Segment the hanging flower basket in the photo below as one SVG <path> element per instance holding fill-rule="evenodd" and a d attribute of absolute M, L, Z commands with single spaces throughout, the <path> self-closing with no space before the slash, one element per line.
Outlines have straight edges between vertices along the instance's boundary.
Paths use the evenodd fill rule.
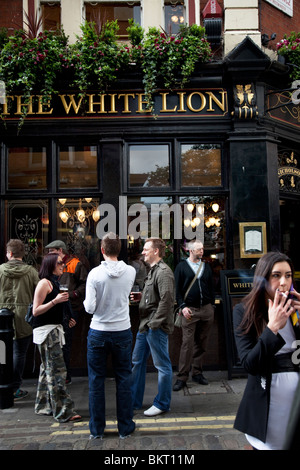
<path fill-rule="evenodd" d="M 95 24 L 87 22 L 81 26 L 82 34 L 74 44 L 69 44 L 63 31 L 38 33 L 36 37 L 28 36 L 22 29 L 2 43 L 0 54 L 0 79 L 5 83 L 7 96 L 22 91 L 24 103 L 34 94 L 44 95 L 45 103 L 52 94 L 58 93 L 64 80 L 68 79 L 68 86 L 78 90 L 83 95 L 90 89 L 97 89 L 100 93 L 104 93 L 115 84 L 118 79 L 137 70 L 142 81 L 149 109 L 152 105 L 153 95 L 160 85 L 168 89 L 184 87 L 199 63 L 209 62 L 211 55 L 211 48 L 205 37 L 205 30 L 200 25 L 182 26 L 178 35 L 169 35 L 163 30 L 152 28 L 145 34 L 143 29 L 132 20 L 127 30 L 129 35 L 129 45 L 118 41 L 118 21 L 109 21 L 97 29 Z M 26 117 L 27 110 L 25 105 L 22 118 Z"/>
<path fill-rule="evenodd" d="M 290 66 L 290 76 L 291 80 L 300 80 L 300 32 L 298 33 L 292 32 L 290 36 L 288 37 L 285 35 L 283 39 L 277 43 L 277 47 L 278 55 L 284 57 L 286 64 Z"/>

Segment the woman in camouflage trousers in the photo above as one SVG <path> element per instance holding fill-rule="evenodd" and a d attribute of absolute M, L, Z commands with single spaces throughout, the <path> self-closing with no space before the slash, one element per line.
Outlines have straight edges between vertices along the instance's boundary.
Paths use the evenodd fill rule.
<path fill-rule="evenodd" d="M 53 415 L 54 419 L 61 422 L 80 420 L 81 416 L 74 411 L 74 404 L 66 388 L 66 367 L 64 361 L 62 347 L 64 343 L 63 318 L 69 307 L 69 294 L 65 292 L 60 293 L 58 280 L 62 273 L 64 265 L 61 256 L 56 253 L 51 253 L 44 257 L 39 273 L 40 280 L 36 288 L 33 303 L 33 314 L 34 318 L 33 327 L 33 342 L 38 345 L 41 359 L 40 372 L 35 405 L 35 414 Z"/>

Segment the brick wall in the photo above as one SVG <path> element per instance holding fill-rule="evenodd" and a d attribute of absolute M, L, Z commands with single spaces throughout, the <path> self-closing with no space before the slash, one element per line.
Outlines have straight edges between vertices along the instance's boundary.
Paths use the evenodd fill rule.
<path fill-rule="evenodd" d="M 293 5 L 293 18 L 287 15 L 270 4 L 262 0 L 261 3 L 261 8 L 260 31 L 266 34 L 270 37 L 272 33 L 276 33 L 276 40 L 269 42 L 269 48 L 276 49 L 276 44 L 286 33 L 288 37 L 291 31 L 300 32 L 300 3 L 298 0 L 294 0 Z"/>
<path fill-rule="evenodd" d="M 20 29 L 22 26 L 22 16 L 23 4 L 22 0 L 0 0 L 0 28 L 3 27 L 7 28 L 10 33 L 15 29 Z"/>
<path fill-rule="evenodd" d="M 262 33 L 266 34 L 270 37 L 272 33 L 276 33 L 276 39 L 269 43 L 269 48 L 276 50 L 276 44 L 286 33 L 289 37 L 290 32 L 294 31 L 299 32 L 300 30 L 300 0 L 294 0 L 293 5 L 293 18 L 290 17 L 264 0 L 259 0 L 260 13 L 259 24 L 259 28 Z M 203 20 L 202 16 L 202 12 L 208 0 L 200 0 L 201 25 Z M 220 6 L 224 9 L 224 4 L 223 0 L 217 0 Z"/>

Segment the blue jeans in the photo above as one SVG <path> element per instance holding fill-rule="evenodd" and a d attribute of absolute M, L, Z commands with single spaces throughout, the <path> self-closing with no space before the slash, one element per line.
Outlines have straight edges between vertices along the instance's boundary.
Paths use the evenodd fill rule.
<path fill-rule="evenodd" d="M 172 388 L 172 367 L 168 350 L 168 334 L 161 329 L 149 330 L 142 333 L 138 332 L 132 359 L 133 366 L 132 375 L 132 387 L 133 405 L 134 409 L 138 409 L 142 407 L 145 385 L 147 361 L 151 353 L 154 365 L 158 371 L 158 393 L 154 400 L 153 405 L 164 411 L 168 411 L 170 407 Z"/>
<path fill-rule="evenodd" d="M 116 401 L 118 429 L 120 435 L 125 436 L 133 432 L 135 428 L 135 424 L 132 420 L 133 416 L 133 412 L 131 392 L 131 382 L 132 378 L 131 367 L 132 336 L 131 329 L 113 332 L 90 329 L 88 333 L 87 354 L 89 385 L 90 432 L 94 437 L 103 435 L 105 427 L 105 385 L 107 358 L 111 354 L 116 383 Z"/>

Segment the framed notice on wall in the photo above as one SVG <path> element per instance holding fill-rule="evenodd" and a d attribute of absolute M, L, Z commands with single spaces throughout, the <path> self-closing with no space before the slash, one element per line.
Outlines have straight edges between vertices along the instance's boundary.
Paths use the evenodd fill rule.
<path fill-rule="evenodd" d="M 246 223 L 239 223 L 240 249 L 240 258 L 258 258 L 267 252 L 266 231 L 266 222 L 248 222 Z"/>
<path fill-rule="evenodd" d="M 268 3 L 272 5 L 276 8 L 282 11 L 288 15 L 292 17 L 293 15 L 293 0 L 264 0 Z"/>

